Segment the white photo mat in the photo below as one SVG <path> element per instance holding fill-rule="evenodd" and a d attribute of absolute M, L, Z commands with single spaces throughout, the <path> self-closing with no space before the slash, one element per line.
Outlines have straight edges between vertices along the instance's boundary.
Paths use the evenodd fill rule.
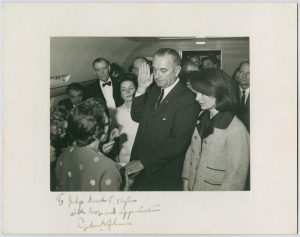
<path fill-rule="evenodd" d="M 3 141 L 3 229 L 5 233 L 32 234 L 68 233 L 73 234 L 107 233 L 172 234 L 294 234 L 297 230 L 297 4 L 291 4 L 149 4 L 99 4 L 95 3 L 57 4 L 33 4 L 11 3 L 4 5 L 4 22 Z M 133 212 L 130 221 L 131 225 L 111 225 L 107 222 L 103 225 L 95 222 L 96 227 L 83 228 L 82 220 L 70 215 L 72 211 L 68 206 L 68 196 L 72 195 L 73 201 L 88 200 L 91 193 L 64 193 L 50 192 L 49 143 L 50 69 L 50 36 L 116 36 L 121 37 L 132 36 L 171 36 L 250 37 L 251 83 L 251 192 L 158 192 L 102 193 L 92 194 L 94 199 L 135 200 L 126 210 L 159 209 L 159 211 Z M 101 208 L 109 210 L 114 204 L 105 203 Z"/>

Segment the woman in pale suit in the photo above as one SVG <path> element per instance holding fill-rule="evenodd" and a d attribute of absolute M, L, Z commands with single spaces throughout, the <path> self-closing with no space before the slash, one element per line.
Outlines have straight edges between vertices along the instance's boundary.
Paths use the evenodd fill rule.
<path fill-rule="evenodd" d="M 237 100 L 235 93 L 235 86 L 233 82 L 225 72 L 219 69 L 206 69 L 200 72 L 192 72 L 189 78 L 188 86 L 196 95 L 196 101 L 200 104 L 202 111 L 200 112 L 199 121 L 194 131 L 190 145 L 186 154 L 182 176 L 184 189 L 186 191 L 219 191 L 224 190 L 228 191 L 239 190 L 244 190 L 249 164 L 250 153 L 249 144 L 249 135 L 244 125 L 235 115 Z"/>

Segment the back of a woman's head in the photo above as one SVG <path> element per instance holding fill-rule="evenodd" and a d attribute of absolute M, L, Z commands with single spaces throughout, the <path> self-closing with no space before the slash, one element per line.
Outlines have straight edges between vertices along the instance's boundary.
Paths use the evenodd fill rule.
<path fill-rule="evenodd" d="M 82 102 L 72 110 L 68 122 L 68 130 L 72 138 L 76 141 L 77 145 L 82 146 L 87 145 L 94 141 L 95 137 L 101 137 L 106 118 L 105 107 L 101 102 L 94 98 L 86 100 Z"/>
<path fill-rule="evenodd" d="M 203 70 L 199 72 L 190 72 L 188 80 L 188 84 L 194 91 L 199 92 L 205 95 L 215 97 L 216 99 L 216 109 L 223 112 L 226 111 L 234 111 L 237 105 L 236 90 L 234 81 L 227 75 L 227 73 L 220 69 L 214 68 L 209 68 Z"/>

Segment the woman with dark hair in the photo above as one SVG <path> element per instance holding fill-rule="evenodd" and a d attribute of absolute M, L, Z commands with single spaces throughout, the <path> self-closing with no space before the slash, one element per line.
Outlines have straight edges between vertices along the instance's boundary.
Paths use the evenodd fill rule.
<path fill-rule="evenodd" d="M 132 101 L 137 88 L 137 80 L 135 74 L 126 73 L 120 83 L 120 90 L 121 96 L 124 101 L 122 105 L 117 108 L 116 113 L 116 119 L 117 125 L 120 131 L 119 144 L 120 148 L 118 160 L 120 163 L 124 164 L 129 162 L 132 148 L 137 131 L 138 127 L 138 123 L 132 120 L 130 113 L 131 109 Z"/>
<path fill-rule="evenodd" d="M 109 120 L 105 112 L 105 107 L 95 99 L 91 98 L 81 103 L 71 111 L 68 121 L 68 131 L 70 135 L 75 141 L 72 146 L 68 147 L 57 160 L 56 173 L 57 181 L 56 186 L 58 191 L 116 191 L 120 190 L 121 181 L 121 177 L 116 163 L 106 157 L 97 149 L 100 141 L 106 139 L 107 136 Z"/>
<path fill-rule="evenodd" d="M 249 146 L 249 135 L 243 123 L 236 117 L 235 113 L 237 106 L 237 100 L 235 92 L 235 86 L 231 78 L 223 71 L 219 69 L 211 68 L 198 72 L 191 72 L 189 79 L 188 86 L 196 95 L 196 101 L 200 104 L 202 111 L 200 112 L 199 121 L 193 134 L 191 144 L 186 154 L 183 172 L 183 182 L 184 190 L 189 191 L 236 190 L 244 190 L 249 164 L 250 153 Z"/>
<path fill-rule="evenodd" d="M 70 143 L 70 138 L 67 133 L 67 121 L 69 113 L 65 107 L 60 105 L 58 105 L 50 109 L 50 190 L 55 192 L 56 182 L 55 169 L 56 165 L 57 157 L 67 148 Z"/>

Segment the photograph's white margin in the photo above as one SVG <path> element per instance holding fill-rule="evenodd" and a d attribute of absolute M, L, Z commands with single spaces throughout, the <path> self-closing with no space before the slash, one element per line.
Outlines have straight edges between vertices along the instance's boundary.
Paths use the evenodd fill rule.
<path fill-rule="evenodd" d="M 297 4 L 193 4 L 183 4 L 171 5 L 167 4 L 149 5 L 107 4 L 103 5 L 95 4 L 17 4 L 4 4 L 4 25 L 3 138 L 3 230 L 8 233 L 80 233 L 75 224 L 57 205 L 55 198 L 57 194 L 49 192 L 49 107 L 50 93 L 49 88 L 50 36 L 175 36 L 198 35 L 227 37 L 250 36 L 251 84 L 251 192 L 238 192 L 148 193 L 133 193 L 139 199 L 159 200 L 162 206 L 161 215 L 157 218 L 145 217 L 133 228 L 123 229 L 121 233 L 148 233 L 259 234 L 291 234 L 296 232 L 297 168 L 296 152 L 297 110 Z M 179 214 L 174 216 L 174 209 Z"/>

